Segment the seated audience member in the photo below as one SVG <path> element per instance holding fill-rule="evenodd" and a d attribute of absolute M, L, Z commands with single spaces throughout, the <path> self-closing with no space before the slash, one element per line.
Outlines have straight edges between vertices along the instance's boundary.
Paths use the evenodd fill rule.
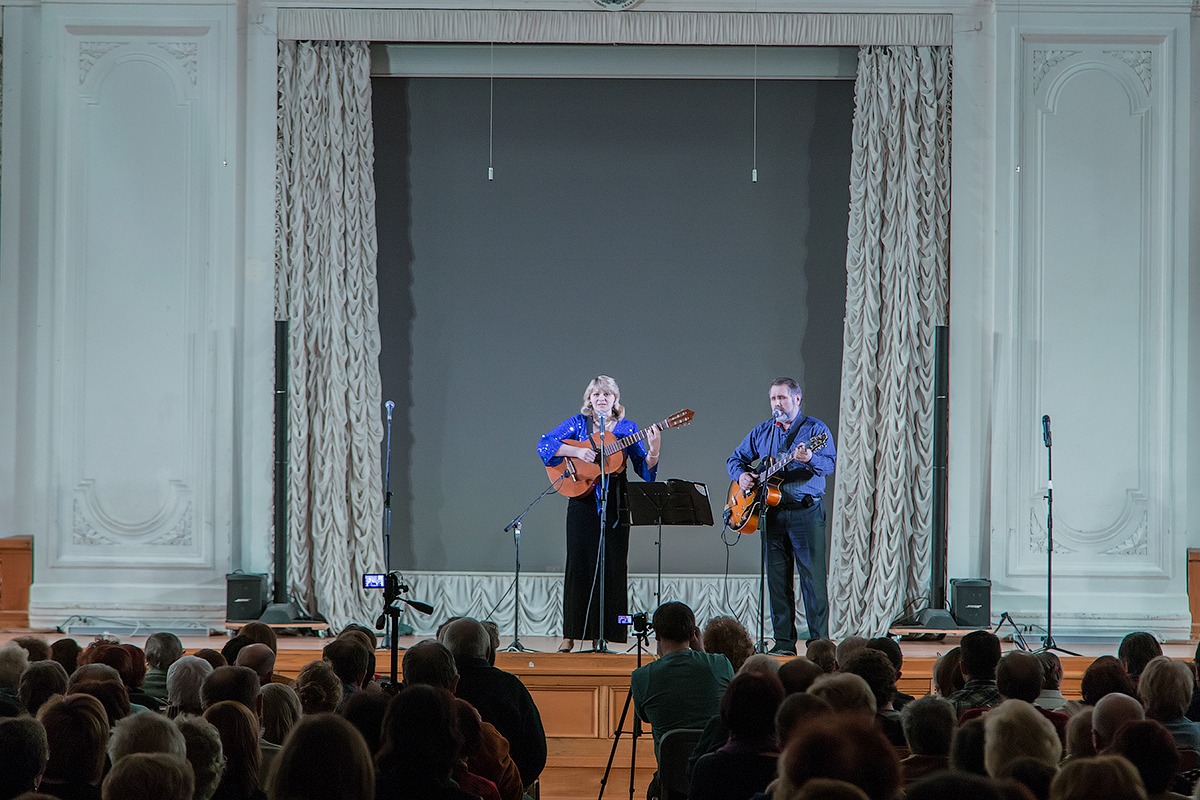
<path fill-rule="evenodd" d="M 867 639 L 861 636 L 853 635 L 845 637 L 836 647 L 836 657 L 838 664 L 838 670 L 843 669 L 848 658 L 866 647 Z"/>
<path fill-rule="evenodd" d="M 204 719 L 215 727 L 221 740 L 225 764 L 221 779 L 212 800 L 262 800 L 265 796 L 260 787 L 261 751 L 259 745 L 259 721 L 252 711 L 240 701 L 224 700 L 209 706 L 204 713 Z"/>
<path fill-rule="evenodd" d="M 741 673 L 751 673 L 777 676 L 782 665 L 778 658 L 765 653 L 757 653 L 749 656 L 740 667 L 734 668 L 735 675 Z"/>
<path fill-rule="evenodd" d="M 1122 640 L 1119 646 L 1117 657 L 1124 666 L 1129 677 L 1137 684 L 1143 671 L 1152 659 L 1163 655 L 1161 646 L 1152 633 L 1141 631 L 1128 633 Z"/>
<path fill-rule="evenodd" d="M 1015 699 L 1030 703 L 1035 709 L 1053 724 L 1061 742 L 1065 745 L 1068 715 L 1040 708 L 1034 702 L 1038 697 L 1044 682 L 1044 672 L 1041 659 L 1036 655 L 1020 651 L 1012 651 L 1002 658 L 996 670 L 997 688 L 1003 700 Z"/>
<path fill-rule="evenodd" d="M 114 764 L 103 784 L 102 795 L 103 800 L 192 800 L 194 792 L 194 779 L 190 765 L 182 757 L 161 753 L 135 753 Z"/>
<path fill-rule="evenodd" d="M 1007 763 L 996 777 L 1000 780 L 1014 781 L 1027 789 L 1033 800 L 1048 800 L 1050 787 L 1058 771 L 1058 767 L 1036 758 L 1030 757 L 1021 757 Z"/>
<path fill-rule="evenodd" d="M 28 651 L 14 643 L 10 642 L 0 648 L 0 695 L 20 708 L 19 688 L 20 678 L 29 665 Z"/>
<path fill-rule="evenodd" d="M 836 651 L 838 646 L 831 639 L 823 638 L 813 640 L 807 643 L 804 657 L 816 664 L 826 673 L 831 673 L 837 670 L 838 666 Z"/>
<path fill-rule="evenodd" d="M 905 747 L 906 743 L 899 713 L 892 707 L 892 699 L 896 690 L 895 670 L 886 655 L 880 651 L 864 647 L 853 653 L 842 665 L 843 673 L 858 675 L 866 681 L 874 697 L 876 708 L 876 720 L 890 743 L 898 747 Z"/>
<path fill-rule="evenodd" d="M 335 639 L 324 647 L 322 653 L 323 659 L 329 663 L 342 682 L 342 705 L 355 692 L 360 690 L 368 678 L 368 674 L 372 652 L 357 638 L 347 636 Z"/>
<path fill-rule="evenodd" d="M 729 616 L 718 616 L 708 620 L 704 627 L 702 636 L 704 651 L 711 654 L 722 654 L 728 658 L 735 673 L 740 669 L 747 658 L 754 654 L 755 650 L 753 641 L 741 623 Z"/>
<path fill-rule="evenodd" d="M 254 643 L 250 638 L 240 634 L 238 634 L 229 639 L 220 651 L 226 665 L 236 665 L 236 659 L 241 650 L 248 645 Z"/>
<path fill-rule="evenodd" d="M 1106 751 L 1118 730 L 1128 722 L 1141 721 L 1145 719 L 1145 711 L 1141 703 L 1133 697 L 1119 693 L 1111 693 L 1101 698 L 1091 710 L 1092 745 L 1093 755 Z"/>
<path fill-rule="evenodd" d="M 49 644 L 43 639 L 39 637 L 27 635 L 16 637 L 11 641 L 26 650 L 28 657 L 30 663 L 47 660 L 51 660 L 51 656 Z"/>
<path fill-rule="evenodd" d="M 257 621 L 251 621 L 238 630 L 237 634 L 245 637 L 252 642 L 264 644 L 268 646 L 272 651 L 277 653 L 277 635 L 274 630 L 267 624 Z"/>
<path fill-rule="evenodd" d="M 546 738 L 539 711 L 528 690 L 516 676 L 490 665 L 487 661 L 492 641 L 485 626 L 471 617 L 464 617 L 444 627 L 440 640 L 454 656 L 460 680 L 454 693 L 476 708 L 484 721 L 494 726 L 509 743 L 511 757 L 517 766 L 524 786 L 530 786 L 544 770 L 547 756 Z"/>
<path fill-rule="evenodd" d="M 41 723 L 29 716 L 0 720 L 0 800 L 9 800 L 25 792 L 35 791 L 48 761 L 49 754 L 46 733 Z"/>
<path fill-rule="evenodd" d="M 716 714 L 708 721 L 694 747 L 688 761 L 687 774 L 690 783 L 696 762 L 703 756 L 716 750 L 727 742 L 729 735 L 729 731 L 721 714 Z M 758 653 L 749 655 L 735 674 L 757 674 L 778 677 L 781 662 L 775 657 L 765 653 Z"/>
<path fill-rule="evenodd" d="M 215 727 L 201 717 L 189 714 L 177 717 L 174 721 L 185 741 L 186 757 L 193 770 L 195 782 L 194 800 L 210 800 L 218 787 L 224 768 L 224 756 L 219 733 Z"/>
<path fill-rule="evenodd" d="M 259 695 L 263 731 L 262 738 L 270 743 L 281 746 L 289 732 L 298 721 L 301 715 L 301 709 L 299 699 L 295 691 L 289 686 L 276 683 L 268 683 L 260 688 Z"/>
<path fill-rule="evenodd" d="M 38 720 L 44 726 L 49 752 L 49 756 L 39 788 L 40 792 L 65 800 L 95 800 L 100 797 L 100 784 L 105 763 L 105 752 L 110 730 L 107 715 L 101 702 L 91 695 L 74 694 L 63 697 L 57 695 L 46 702 L 39 711 Z"/>
<path fill-rule="evenodd" d="M 929 775 L 949 768 L 949 756 L 951 743 L 957 723 L 953 705 L 948 700 L 935 696 L 926 696 L 907 704 L 901 714 L 902 729 L 911 754 L 900 762 L 903 786 L 907 787 Z"/>
<path fill-rule="evenodd" d="M 366 676 L 362 685 L 362 689 L 378 690 L 379 686 L 376 680 L 376 673 L 377 667 L 375 654 L 377 641 L 373 633 L 366 632 L 362 626 L 352 624 L 342 631 L 338 638 L 347 638 L 358 642 L 368 653 Z"/>
<path fill-rule="evenodd" d="M 502 800 L 499 790 L 496 783 L 472 771 L 469 766 L 469 761 L 473 758 L 478 758 L 482 745 L 482 720 L 477 711 L 467 701 L 455 697 L 454 704 L 456 718 L 463 744 L 459 751 L 459 757 L 452 772 L 452 780 L 460 788 L 485 800 Z"/>
<path fill-rule="evenodd" d="M 1027 701 L 1011 699 L 1005 701 L 983 716 L 985 734 L 984 757 L 985 769 L 990 776 L 997 777 L 1007 763 L 1021 757 L 1032 757 L 1051 765 L 1056 765 L 1062 756 L 1062 743 L 1052 723 Z"/>
<path fill-rule="evenodd" d="M 166 681 L 167 693 L 167 716 L 174 717 L 183 714 L 200 715 L 203 711 L 201 696 L 201 688 L 206 678 L 212 673 L 213 669 L 210 663 L 195 656 L 185 656 L 178 659 L 168 668 Z"/>
<path fill-rule="evenodd" d="M 276 655 L 267 645 L 260 643 L 250 643 L 239 651 L 235 662 L 236 666 L 246 667 L 254 671 L 259 677 L 260 687 L 265 687 L 273 682 L 273 672 L 276 659 Z"/>
<path fill-rule="evenodd" d="M 981 716 L 962 723 L 956 728 L 951 744 L 949 761 L 952 770 L 987 777 L 988 773 L 985 764 L 985 736 L 984 721 Z"/>
<path fill-rule="evenodd" d="M 229 664 L 224 657 L 219 651 L 209 648 L 203 648 L 196 651 L 194 656 L 202 659 L 208 662 L 214 669 L 221 666 L 226 666 Z"/>
<path fill-rule="evenodd" d="M 66 694 L 68 676 L 60 663 L 50 660 L 32 662 L 21 676 L 18 691 L 21 703 L 29 715 L 35 715 L 42 704 L 55 694 Z"/>
<path fill-rule="evenodd" d="M 949 699 L 957 692 L 964 688 L 965 682 L 961 670 L 961 651 L 960 647 L 955 647 L 938 657 L 935 663 L 933 674 L 934 692 L 939 696 Z"/>
<path fill-rule="evenodd" d="M 1067 731 L 1067 741 L 1065 751 L 1064 761 L 1077 758 L 1092 757 L 1096 755 L 1092 722 L 1094 709 L 1090 707 L 1085 707 L 1073 715 L 1068 722 Z"/>
<path fill-rule="evenodd" d="M 1063 766 L 1051 785 L 1050 800 L 1146 800 L 1146 793 L 1140 777 L 1130 762 L 1121 756 L 1102 755 L 1097 757 L 1072 760 Z"/>
<path fill-rule="evenodd" d="M 1094 706 L 1102 696 L 1115 692 L 1137 697 L 1137 688 L 1120 661 L 1112 656 L 1101 656 L 1093 661 L 1086 669 L 1081 680 L 1081 700 L 1068 700 L 1059 711 L 1073 716 L 1081 708 Z"/>
<path fill-rule="evenodd" d="M 793 800 L 869 800 L 866 794 L 859 788 L 848 782 L 824 778 L 814 778 L 798 789 L 793 796 Z M 760 797 L 771 797 L 768 793 Z"/>
<path fill-rule="evenodd" d="M 728 742 L 699 759 L 694 770 L 689 800 L 744 800 L 765 789 L 776 776 L 779 746 L 775 733 L 775 714 L 785 695 L 782 684 L 776 676 L 744 673 L 734 677 L 728 685 L 720 703 L 720 716 L 729 732 Z"/>
<path fill-rule="evenodd" d="M 114 642 L 105 640 L 101 640 L 90 643 L 82 652 L 79 657 L 80 666 L 102 664 L 110 666 L 117 671 L 121 683 L 128 689 L 133 679 L 133 667 L 131 655 L 122 647 Z"/>
<path fill-rule="evenodd" d="M 1043 672 L 1043 687 L 1034 703 L 1041 708 L 1052 711 L 1058 711 L 1067 702 L 1060 689 L 1063 672 L 1061 662 L 1057 655 L 1050 651 L 1044 651 L 1035 655 L 1042 664 Z"/>
<path fill-rule="evenodd" d="M 321 660 L 308 663 L 301 669 L 294 683 L 294 687 L 300 702 L 303 715 L 334 712 L 340 707 L 342 699 L 342 682 L 327 661 Z"/>
<path fill-rule="evenodd" d="M 205 709 L 219 702 L 226 701 L 237 701 L 253 712 L 257 709 L 258 692 L 260 688 L 258 678 L 254 671 L 246 667 L 226 666 L 216 668 L 204 681 L 201 687 L 201 704 Z"/>
<path fill-rule="evenodd" d="M 886 636 L 868 639 L 866 648 L 881 652 L 888 658 L 894 669 L 896 682 L 902 678 L 903 654 L 898 642 L 890 637 Z M 893 694 L 892 706 L 895 711 L 900 712 L 906 704 L 914 700 L 913 696 L 898 690 Z"/>
<path fill-rule="evenodd" d="M 1200 724 L 1188 720 L 1183 716 L 1191 701 L 1193 682 L 1191 671 L 1184 662 L 1177 662 L 1165 657 L 1160 656 L 1152 659 L 1145 665 L 1138 683 L 1138 695 L 1144 704 L 1146 718 L 1159 721 L 1173 736 L 1179 749 L 1200 750 Z"/>
<path fill-rule="evenodd" d="M 806 692 L 816 678 L 826 672 L 819 666 L 805 657 L 798 657 L 789 660 L 780 665 L 778 676 L 783 684 L 787 695 Z"/>
<path fill-rule="evenodd" d="M 1001 698 L 995 682 L 995 672 L 1001 658 L 1000 640 L 989 631 L 972 631 L 963 637 L 960 647 L 961 658 L 960 667 L 965 682 L 964 687 L 949 698 L 961 718 L 966 711 L 976 708 L 990 708 L 1000 704 Z"/>
<path fill-rule="evenodd" d="M 158 632 L 149 636 L 144 650 L 148 668 L 143 684 L 144 693 L 159 700 L 163 704 L 167 704 L 167 694 L 166 683 L 167 671 L 173 663 L 183 656 L 183 648 L 180 639 L 174 634 L 167 632 Z"/>
<path fill-rule="evenodd" d="M 905 800 L 1009 800 L 996 782 L 981 775 L 954 771 L 948 771 L 933 774 L 919 781 L 905 791 Z M 982 723 L 980 719 L 972 721 Z"/>
<path fill-rule="evenodd" d="M 862 789 L 871 800 L 894 800 L 900 786 L 900 766 L 895 750 L 869 719 L 834 716 L 817 720 L 797 733 L 781 757 L 779 770 L 788 787 L 801 787 L 812 778 L 830 778 L 848 782 Z"/>
<path fill-rule="evenodd" d="M 121 683 L 120 676 L 116 669 L 106 664 L 81 664 L 74 672 L 69 675 L 68 681 L 67 692 L 71 693 L 77 685 L 92 681 Z"/>
<path fill-rule="evenodd" d="M 846 714 L 857 714 L 874 719 L 877 711 L 874 695 L 869 685 L 861 676 L 847 673 L 833 673 L 818 677 L 809 688 L 808 692 L 828 702 L 835 712 Z"/>
<path fill-rule="evenodd" d="M 72 638 L 64 638 L 55 641 L 50 645 L 51 659 L 61 664 L 68 675 L 72 674 L 78 666 L 78 657 L 83 648 Z"/>
<path fill-rule="evenodd" d="M 126 717 L 113 726 L 107 749 L 110 764 L 115 764 L 124 757 L 136 753 L 163 753 L 176 756 L 186 760 L 186 744 L 181 732 L 171 720 L 160 714 L 146 713 Z"/>
<path fill-rule="evenodd" d="M 122 644 L 121 647 L 129 654 L 131 662 L 130 683 L 127 687 L 129 692 L 131 704 L 154 711 L 161 711 L 164 704 L 159 699 L 144 692 L 144 681 L 147 671 L 147 663 L 143 649 L 131 644 Z"/>
<path fill-rule="evenodd" d="M 381 745 L 383 720 L 392 695 L 383 692 L 357 692 L 342 708 L 341 715 L 357 728 L 362 735 L 372 755 L 377 754 Z M 513 763 L 512 770 L 518 790 L 521 788 L 519 775 Z M 507 742 L 504 741 L 505 752 L 507 756 Z"/>
<path fill-rule="evenodd" d="M 360 733 L 349 722 L 333 714 L 324 713 L 309 716 L 298 722 L 273 765 L 268 796 L 272 800 L 375 800 L 375 773 L 370 752 Z"/>
<path fill-rule="evenodd" d="M 131 708 L 127 691 L 123 684 L 113 681 L 84 681 L 72 687 L 71 694 L 88 694 L 97 698 L 105 709 L 110 727 L 131 714 Z"/>
<path fill-rule="evenodd" d="M 824 700 L 814 695 L 806 693 L 796 693 L 785 697 L 776 714 L 775 721 L 776 737 L 781 749 L 785 748 L 797 731 L 814 720 L 834 713 L 832 707 Z"/>
<path fill-rule="evenodd" d="M 1180 758 L 1172 736 L 1159 722 L 1152 720 L 1128 722 L 1120 728 L 1113 739 L 1107 754 L 1122 756 L 1132 763 L 1139 775 L 1150 800 L 1187 800 L 1183 796 L 1169 791 L 1179 768 Z"/>
<path fill-rule="evenodd" d="M 1196 654 L 1190 664 L 1196 679 L 1196 683 L 1193 689 L 1193 699 L 1186 714 L 1187 718 L 1196 721 L 1200 721 L 1200 670 L 1197 666 L 1200 662 L 1200 644 L 1198 644 Z"/>
<path fill-rule="evenodd" d="M 392 701 L 385 718 L 382 747 L 377 758 L 377 797 L 381 800 L 479 800 L 453 785 L 451 777 L 462 743 L 454 707 L 454 698 L 447 690 L 419 684 L 405 687 Z"/>

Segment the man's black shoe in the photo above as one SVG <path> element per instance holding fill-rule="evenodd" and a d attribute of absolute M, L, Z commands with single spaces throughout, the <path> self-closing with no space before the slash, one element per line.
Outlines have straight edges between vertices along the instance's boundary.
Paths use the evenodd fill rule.
<path fill-rule="evenodd" d="M 781 655 L 796 656 L 797 653 L 794 647 L 781 644 L 777 644 L 769 650 L 769 654 L 776 655 Z"/>

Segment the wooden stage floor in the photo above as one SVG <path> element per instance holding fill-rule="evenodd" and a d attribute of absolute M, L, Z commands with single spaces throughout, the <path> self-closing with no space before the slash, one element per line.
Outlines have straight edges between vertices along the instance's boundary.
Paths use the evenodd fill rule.
<path fill-rule="evenodd" d="M 541 780 L 541 796 L 547 800 L 579 800 L 600 795 L 600 785 L 628 691 L 630 674 L 637 665 L 637 656 L 624 645 L 611 646 L 612 654 L 553 652 L 559 643 L 557 638 L 529 636 L 521 640 L 529 652 L 499 652 L 496 666 L 518 675 L 531 692 L 541 712 L 548 739 L 549 759 Z M 956 635 L 948 635 L 944 641 L 907 641 L 901 643 L 905 661 L 898 688 L 916 697 L 930 693 L 933 667 L 938 656 L 958 643 Z M 1067 697 L 1078 697 L 1080 679 L 1084 670 L 1098 655 L 1115 654 L 1118 642 L 1090 643 L 1059 641 L 1060 646 L 1083 654 L 1079 657 L 1062 656 L 1065 674 L 1062 690 Z M 295 676 L 303 665 L 318 658 L 327 639 L 311 636 L 280 636 L 277 670 L 282 675 Z M 619 740 L 605 796 L 615 798 L 628 796 L 632 753 L 629 734 L 633 719 L 628 719 Z M 637 741 L 635 798 L 642 798 L 655 768 L 652 743 L 648 733 Z M 206 647 L 220 650 L 228 637 L 216 635 L 205 637 L 182 637 L 188 653 Z M 1165 654 L 1178 659 L 1191 659 L 1195 651 L 1193 644 L 1165 644 Z M 63 634 L 40 631 L 8 631 L 0 634 L 0 645 L 16 636 L 31 633 L 53 642 Z M 390 670 L 388 651 L 377 651 L 377 671 L 384 676 Z M 399 645 L 404 648 L 426 637 L 400 637 Z M 123 640 L 143 647 L 146 636 L 128 636 Z M 90 637 L 79 636 L 75 638 L 85 647 Z M 512 638 L 501 637 L 502 646 L 507 646 Z M 643 654 L 643 663 L 650 660 L 650 654 Z M 1039 640 L 1029 638 L 1032 647 Z"/>

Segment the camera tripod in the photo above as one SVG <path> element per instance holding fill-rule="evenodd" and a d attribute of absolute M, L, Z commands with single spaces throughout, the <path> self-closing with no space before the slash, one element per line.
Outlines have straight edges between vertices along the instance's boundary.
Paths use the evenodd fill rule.
<path fill-rule="evenodd" d="M 598 800 L 602 800 L 619 742 L 624 730 L 625 721 L 632 701 L 632 686 L 627 695 L 615 734 L 613 743 L 603 775 L 600 781 L 600 789 Z M 629 798 L 633 800 L 635 789 L 635 784 L 637 753 L 637 741 L 643 734 L 641 720 L 635 713 L 631 741 L 632 745 L 629 781 Z M 649 624 L 642 630 L 638 630 L 636 625 L 633 630 L 636 640 L 637 668 L 642 667 L 642 659 L 643 647 L 647 646 L 647 641 L 651 628 Z"/>

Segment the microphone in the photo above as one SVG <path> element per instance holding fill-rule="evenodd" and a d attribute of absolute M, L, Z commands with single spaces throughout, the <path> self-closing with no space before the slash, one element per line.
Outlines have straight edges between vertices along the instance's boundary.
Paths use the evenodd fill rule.
<path fill-rule="evenodd" d="M 1044 444 L 1048 449 L 1052 445 L 1050 425 L 1050 415 L 1043 415 L 1042 422 Z"/>
<path fill-rule="evenodd" d="M 773 410 L 772 414 L 775 424 L 781 426 L 784 421 L 786 416 L 782 409 L 777 408 Z"/>
<path fill-rule="evenodd" d="M 605 414 L 597 412 L 598 423 L 598 427 L 602 430 L 604 429 L 605 421 Z"/>
<path fill-rule="evenodd" d="M 390 422 L 393 410 L 395 406 L 395 402 L 389 400 L 385 403 L 385 407 L 387 412 L 387 418 Z"/>

